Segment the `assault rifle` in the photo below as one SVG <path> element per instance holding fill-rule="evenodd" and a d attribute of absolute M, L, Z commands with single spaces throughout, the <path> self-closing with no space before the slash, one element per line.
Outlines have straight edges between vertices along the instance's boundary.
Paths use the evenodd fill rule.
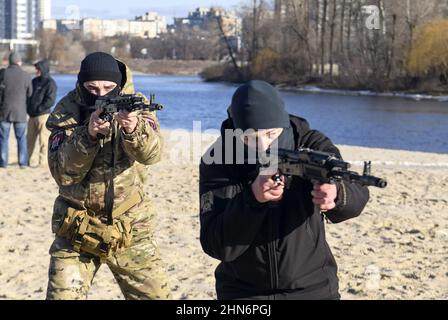
<path fill-rule="evenodd" d="M 90 110 L 96 110 L 101 109 L 103 110 L 99 117 L 103 120 L 110 122 L 113 118 L 113 114 L 118 112 L 122 110 L 126 110 L 127 112 L 140 111 L 147 111 L 151 112 L 160 110 L 164 109 L 162 105 L 154 102 L 155 98 L 155 94 L 151 94 L 149 104 L 145 104 L 144 97 L 138 95 L 130 94 L 125 95 L 121 95 L 116 97 L 100 97 L 96 100 L 95 105 L 90 108 Z"/>
<path fill-rule="evenodd" d="M 384 189 L 387 185 L 387 181 L 371 175 L 371 162 L 364 162 L 364 170 L 362 175 L 349 170 L 351 164 L 338 158 L 334 154 L 302 148 L 297 151 L 292 151 L 283 149 L 279 149 L 273 152 L 267 151 L 267 157 L 263 159 L 260 166 L 265 168 L 276 166 L 279 173 L 273 176 L 273 180 L 277 182 L 281 181 L 281 175 L 290 176 L 297 176 L 307 180 L 314 181 L 321 183 L 333 183 L 337 181 L 345 181 L 359 184 L 365 186 L 372 186 Z"/>
<path fill-rule="evenodd" d="M 144 97 L 138 95 L 132 94 L 127 94 L 114 97 L 108 97 L 106 96 L 97 98 L 94 106 L 89 108 L 90 111 L 95 111 L 99 109 L 103 109 L 99 117 L 103 120 L 109 122 L 113 121 L 113 114 L 125 110 L 128 112 L 139 111 L 148 111 L 150 112 L 162 110 L 164 108 L 163 105 L 154 102 L 155 98 L 155 94 L 150 94 L 149 104 L 145 104 Z M 97 134 L 97 138 L 104 139 L 104 135 L 101 134 Z"/>

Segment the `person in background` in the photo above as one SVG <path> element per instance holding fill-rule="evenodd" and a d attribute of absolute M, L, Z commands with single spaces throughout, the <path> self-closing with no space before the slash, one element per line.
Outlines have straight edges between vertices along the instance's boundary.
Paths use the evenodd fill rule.
<path fill-rule="evenodd" d="M 2 90 L 2 102 L 0 105 L 0 167 L 5 169 L 8 165 L 8 141 L 11 124 L 13 124 L 18 147 L 18 161 L 20 168 L 24 168 L 28 167 L 28 160 L 26 139 L 27 117 L 27 100 L 32 94 L 32 89 L 31 78 L 21 67 L 21 58 L 18 53 L 12 52 L 9 56 L 9 65 L 3 73 Z"/>
<path fill-rule="evenodd" d="M 55 102 L 57 89 L 57 85 L 50 75 L 50 66 L 48 60 L 43 60 L 35 63 L 36 72 L 36 76 L 32 81 L 33 93 L 31 97 L 28 101 L 27 110 L 29 117 L 27 135 L 27 142 L 28 156 L 29 164 L 33 153 L 37 138 L 39 138 L 39 155 L 38 166 L 47 167 L 47 149 L 49 133 L 45 125 L 51 111 L 51 108 Z"/>

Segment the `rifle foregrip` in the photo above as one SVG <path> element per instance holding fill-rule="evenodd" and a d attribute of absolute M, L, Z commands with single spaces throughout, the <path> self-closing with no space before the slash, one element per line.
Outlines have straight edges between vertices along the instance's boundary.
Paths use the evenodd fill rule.
<path fill-rule="evenodd" d="M 380 178 L 374 177 L 369 175 L 368 180 L 370 183 L 370 185 L 380 188 L 386 188 L 387 186 L 387 181 Z"/>
<path fill-rule="evenodd" d="M 360 177 L 358 180 L 362 185 L 367 186 L 372 186 L 380 188 L 386 188 L 387 186 L 387 181 L 383 179 L 373 176 L 360 176 Z"/>

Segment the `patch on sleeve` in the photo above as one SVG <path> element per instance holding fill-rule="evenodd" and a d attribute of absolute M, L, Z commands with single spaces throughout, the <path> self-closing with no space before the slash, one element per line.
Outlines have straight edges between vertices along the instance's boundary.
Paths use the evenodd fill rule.
<path fill-rule="evenodd" d="M 144 119 L 146 123 L 148 123 L 153 130 L 157 132 L 158 132 L 158 127 L 156 121 L 149 116 L 147 115 L 143 115 L 143 119 Z"/>
<path fill-rule="evenodd" d="M 214 200 L 214 196 L 212 191 L 209 191 L 201 196 L 200 206 L 201 210 L 201 214 L 203 214 L 207 212 L 212 211 Z"/>
<path fill-rule="evenodd" d="M 146 118 L 147 123 L 149 124 L 154 131 L 158 131 L 158 128 L 156 123 L 153 119 L 149 118 Z"/>
<path fill-rule="evenodd" d="M 65 133 L 64 131 L 60 131 L 54 135 L 53 136 L 50 141 L 50 151 L 53 152 L 57 151 L 58 149 L 65 139 Z"/>

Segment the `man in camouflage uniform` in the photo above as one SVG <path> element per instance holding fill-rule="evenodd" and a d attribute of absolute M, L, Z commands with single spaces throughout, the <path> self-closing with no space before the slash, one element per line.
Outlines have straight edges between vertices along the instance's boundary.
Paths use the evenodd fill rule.
<path fill-rule="evenodd" d="M 55 201 L 52 222 L 52 229 L 56 236 L 50 250 L 50 259 L 47 299 L 85 299 L 95 274 L 102 263 L 106 263 L 112 272 L 126 299 L 166 299 L 171 298 L 165 272 L 153 234 L 154 209 L 142 190 L 146 177 L 146 166 L 159 162 L 161 155 L 162 141 L 158 121 L 154 113 L 119 112 L 111 123 L 100 120 L 100 111 L 90 112 L 86 109 L 93 104 L 98 96 L 115 96 L 119 94 L 134 94 L 131 74 L 125 65 L 107 54 L 98 52 L 88 55 L 82 62 L 76 88 L 59 102 L 47 122 L 47 127 L 50 131 L 48 159 L 51 173 L 59 186 L 59 195 Z M 116 250 L 107 251 L 108 245 L 99 245 L 101 256 L 82 248 L 90 240 L 99 239 L 92 231 L 115 227 L 121 226 L 113 231 L 123 236 L 127 241 L 114 242 Z M 103 233 L 104 241 L 112 247 L 111 233 Z M 67 230 L 67 220 L 74 221 Z M 77 218 L 67 219 L 74 213 Z M 90 218 L 83 221 L 79 217 Z M 106 137 L 97 136 L 99 132 Z M 82 221 L 90 222 L 84 225 Z M 75 229 L 77 234 L 72 234 Z"/>

